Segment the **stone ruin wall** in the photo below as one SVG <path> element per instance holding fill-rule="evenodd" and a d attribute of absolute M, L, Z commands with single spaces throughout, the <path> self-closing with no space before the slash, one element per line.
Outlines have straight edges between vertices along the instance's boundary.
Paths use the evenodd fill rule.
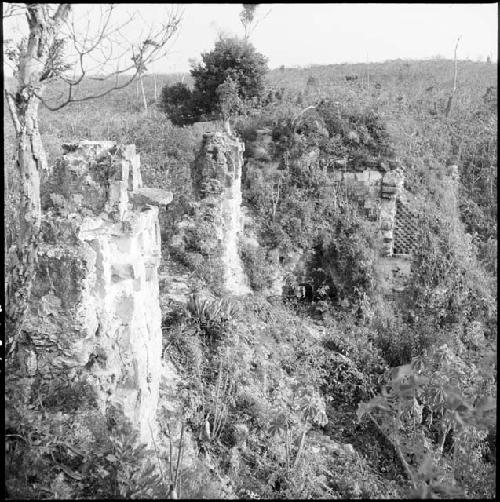
<path fill-rule="evenodd" d="M 217 233 L 217 238 L 221 251 L 224 274 L 223 281 L 226 291 L 235 295 L 245 295 L 251 293 L 238 250 L 239 241 L 243 228 L 241 180 L 243 162 L 244 143 L 236 137 L 230 134 L 221 132 L 205 133 L 201 148 L 196 158 L 192 172 L 193 187 L 195 195 L 201 202 L 212 206 L 212 212 Z"/>
<path fill-rule="evenodd" d="M 302 165 L 314 169 L 323 169 L 330 183 L 347 192 L 349 196 L 357 200 L 367 220 L 371 221 L 379 237 L 379 256 L 375 266 L 382 291 L 389 296 L 402 290 L 405 286 L 411 273 L 410 254 L 415 245 L 414 238 L 415 231 L 414 220 L 407 195 L 403 189 L 404 171 L 399 161 L 394 160 L 384 161 L 374 158 L 368 158 L 351 162 L 347 160 L 321 159 L 319 148 L 310 148 L 301 158 Z M 275 250 L 276 257 L 275 261 L 279 273 L 272 288 L 267 292 L 271 295 L 301 296 L 308 282 L 307 264 L 311 257 L 300 253 L 292 253 L 282 257 L 279 250 Z M 257 130 L 256 140 L 249 143 L 255 154 L 259 149 L 267 151 L 266 155 L 261 154 L 261 159 L 271 164 L 269 153 L 272 143 L 272 130 Z"/>
<path fill-rule="evenodd" d="M 85 381 L 96 390 L 98 408 L 104 414 L 109 404 L 121 404 L 125 414 L 139 431 L 141 440 L 149 444 L 156 431 L 156 417 L 161 369 L 162 339 L 157 268 L 160 260 L 160 236 L 157 206 L 171 202 L 172 193 L 142 187 L 139 156 L 135 153 L 135 145 L 117 145 L 111 142 L 83 142 L 63 145 L 64 153 L 42 190 L 43 222 L 37 274 L 34 282 L 29 314 L 24 329 L 28 339 L 19 352 L 21 368 L 28 381 L 36 378 L 52 382 L 59 380 L 69 382 Z"/>
<path fill-rule="evenodd" d="M 368 157 L 352 161 L 348 159 L 320 159 L 320 148 L 311 148 L 303 156 L 300 162 L 311 169 L 322 169 L 328 176 L 329 182 L 348 192 L 350 196 L 358 201 L 367 219 L 371 221 L 379 237 L 379 254 L 375 267 L 381 289 L 389 299 L 404 289 L 411 275 L 411 255 L 416 247 L 416 216 L 413 210 L 412 196 L 404 190 L 404 171 L 399 160 L 384 160 Z M 273 286 L 267 294 L 276 295 L 284 294 L 300 297 L 307 282 L 307 263 L 311 257 L 296 252 L 283 257 L 279 250 L 273 250 L 276 266 L 279 271 Z M 266 161 L 268 165 L 279 164 L 270 160 L 272 151 L 272 132 L 269 128 L 256 131 L 256 139 L 248 144 L 253 153 L 253 157 L 258 160 Z M 440 178 L 451 194 L 451 204 L 457 205 L 457 191 L 458 169 L 457 165 L 450 165 Z M 278 169 L 288 169 L 286 154 L 281 167 L 273 166 Z M 321 123 L 317 122 L 318 132 L 321 133 Z"/>
<path fill-rule="evenodd" d="M 375 267 L 381 289 L 389 298 L 403 291 L 406 286 L 411 275 L 411 256 L 417 245 L 416 238 L 418 232 L 416 215 L 413 210 L 410 195 L 404 189 L 404 171 L 398 161 L 390 161 L 386 164 L 382 161 L 375 161 L 368 165 L 362 165 L 354 169 L 347 170 L 345 166 L 341 169 L 331 170 L 332 182 L 345 186 L 362 206 L 368 219 L 374 224 L 379 236 L 380 252 Z M 451 195 L 452 203 L 456 205 L 456 198 L 458 175 L 458 166 L 452 165 L 447 167 L 445 175 L 442 180 Z"/>
<path fill-rule="evenodd" d="M 374 161 L 371 166 L 369 160 L 366 165 L 359 165 L 354 169 L 343 167 L 339 169 L 332 169 L 331 174 L 332 182 L 344 187 L 360 204 L 368 220 L 372 222 L 379 236 L 379 256 L 375 264 L 375 269 L 380 287 L 384 294 L 390 296 L 403 290 L 411 273 L 411 266 L 410 257 L 413 241 L 405 249 L 406 253 L 399 253 L 397 247 L 401 240 L 410 240 L 414 229 L 411 225 L 413 221 L 409 216 L 403 223 L 399 217 L 398 206 L 406 207 L 402 200 L 404 196 L 403 186 L 404 178 L 403 169 L 397 161 L 389 161 L 388 166 L 383 162 Z M 407 210 L 406 215 L 412 215 Z"/>

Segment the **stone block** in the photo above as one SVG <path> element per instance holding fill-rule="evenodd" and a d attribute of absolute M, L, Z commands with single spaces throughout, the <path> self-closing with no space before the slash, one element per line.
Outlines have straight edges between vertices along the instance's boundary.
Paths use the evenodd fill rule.
<path fill-rule="evenodd" d="M 113 151 L 116 147 L 116 144 L 112 141 L 79 141 L 81 142 L 65 143 L 61 145 L 63 151 L 63 155 L 67 155 L 69 154 L 92 161 L 107 156 L 109 152 Z"/>
<path fill-rule="evenodd" d="M 382 182 L 382 187 L 381 185 L 382 192 L 392 193 L 396 193 L 398 190 L 398 185 L 397 187 L 396 183 L 389 183 L 384 180 Z"/>
<path fill-rule="evenodd" d="M 363 172 L 356 173 L 355 176 L 356 181 L 360 182 L 364 184 L 367 184 L 369 179 L 369 172 L 367 171 L 361 171 Z"/>
<path fill-rule="evenodd" d="M 173 199 L 173 195 L 172 192 L 166 190 L 155 188 L 139 188 L 132 192 L 131 197 L 134 205 L 143 205 L 147 204 L 152 205 L 167 205 L 171 203 Z"/>
<path fill-rule="evenodd" d="M 388 256 L 392 254 L 392 248 L 393 250 L 392 241 L 389 242 L 385 242 L 383 243 L 381 251 L 383 256 Z"/>
<path fill-rule="evenodd" d="M 135 278 L 134 268 L 132 264 L 116 264 L 111 266 L 111 279 L 112 283 L 116 283 L 121 281 Z"/>
<path fill-rule="evenodd" d="M 371 168 L 377 168 L 379 164 L 379 163 L 378 159 L 374 158 L 366 158 L 364 162 L 365 166 Z"/>
<path fill-rule="evenodd" d="M 382 192 L 381 194 L 381 198 L 387 200 L 391 199 L 395 199 L 396 195 L 397 194 L 393 193 Z"/>
<path fill-rule="evenodd" d="M 382 177 L 382 173 L 381 173 L 377 170 L 367 170 L 368 176 L 368 180 L 371 185 L 378 183 Z"/>
<path fill-rule="evenodd" d="M 393 231 L 390 229 L 383 232 L 382 231 L 382 235 L 384 242 L 391 242 L 393 239 Z"/>
<path fill-rule="evenodd" d="M 396 170 L 386 173 L 383 177 L 382 183 L 385 185 L 396 186 L 401 186 L 403 181 L 403 173 L 397 170 Z"/>
<path fill-rule="evenodd" d="M 391 230 L 393 228 L 393 224 L 392 221 L 388 220 L 383 220 L 380 225 L 380 229 L 383 231 Z"/>
<path fill-rule="evenodd" d="M 342 174 L 343 174 L 341 171 L 335 170 L 332 173 L 332 180 L 336 182 L 341 182 L 343 177 Z"/>

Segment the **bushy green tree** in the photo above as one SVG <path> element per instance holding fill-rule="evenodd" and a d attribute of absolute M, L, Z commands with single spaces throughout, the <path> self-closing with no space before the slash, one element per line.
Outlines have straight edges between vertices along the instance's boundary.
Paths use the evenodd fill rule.
<path fill-rule="evenodd" d="M 193 98 L 193 92 L 183 83 L 179 82 L 170 86 L 167 85 L 162 89 L 161 104 L 162 109 L 166 112 L 168 116 L 174 125 L 184 125 L 192 123 L 196 120 L 196 113 Z"/>
<path fill-rule="evenodd" d="M 217 110 L 218 102 L 217 88 L 229 78 L 238 84 L 238 95 L 243 100 L 254 98 L 260 99 L 265 89 L 264 77 L 267 71 L 267 60 L 262 54 L 258 53 L 253 45 L 247 41 L 231 37 L 220 37 L 212 51 L 202 54 L 202 63 L 195 65 L 190 72 L 195 81 L 194 90 L 200 110 L 206 114 L 210 114 Z"/>

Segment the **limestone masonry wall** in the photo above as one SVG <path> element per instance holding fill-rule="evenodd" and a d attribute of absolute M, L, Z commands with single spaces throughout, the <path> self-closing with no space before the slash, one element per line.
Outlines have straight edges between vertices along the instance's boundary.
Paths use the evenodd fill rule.
<path fill-rule="evenodd" d="M 121 404 L 126 415 L 139 430 L 142 441 L 149 443 L 156 430 L 155 419 L 160 381 L 162 338 L 157 269 L 160 261 L 160 236 L 157 205 L 171 202 L 172 193 L 142 187 L 140 160 L 133 145 L 118 145 L 111 142 L 82 142 L 63 145 L 64 153 L 42 190 L 43 218 L 41 247 L 28 318 L 24 327 L 28 341 L 20 352 L 20 360 L 25 377 L 70 382 L 85 381 L 95 389 L 98 406 L 104 414 L 109 404 Z"/>

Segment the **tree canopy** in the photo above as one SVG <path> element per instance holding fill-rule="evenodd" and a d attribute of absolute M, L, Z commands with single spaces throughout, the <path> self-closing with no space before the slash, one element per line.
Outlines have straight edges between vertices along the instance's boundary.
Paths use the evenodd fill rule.
<path fill-rule="evenodd" d="M 202 62 L 192 67 L 191 74 L 195 81 L 194 88 L 200 110 L 209 115 L 216 110 L 218 99 L 217 89 L 229 78 L 238 84 L 238 94 L 241 100 L 248 100 L 254 98 L 260 99 L 265 89 L 264 79 L 268 70 L 266 57 L 256 51 L 255 47 L 247 41 L 232 37 L 220 37 L 213 50 L 202 54 Z"/>

